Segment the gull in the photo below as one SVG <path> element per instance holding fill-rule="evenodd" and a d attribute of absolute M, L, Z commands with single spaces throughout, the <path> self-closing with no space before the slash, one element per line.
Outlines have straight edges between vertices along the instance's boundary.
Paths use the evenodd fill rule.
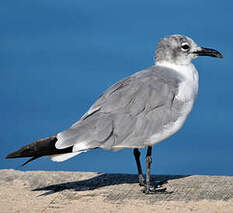
<path fill-rule="evenodd" d="M 148 194 L 156 192 L 155 187 L 151 187 L 150 182 L 150 168 L 152 161 L 152 146 L 176 133 L 183 125 L 192 108 L 198 92 L 198 73 L 195 67 L 192 63 L 192 60 L 199 56 L 210 56 L 220 58 L 224 57 L 217 50 L 200 47 L 190 38 L 183 35 L 176 34 L 165 37 L 158 43 L 155 56 L 155 64 L 126 78 L 119 81 L 104 92 L 81 118 L 69 128 L 59 133 L 54 136 L 39 140 L 23 147 L 17 151 L 9 154 L 5 158 L 32 157 L 22 165 L 43 156 L 49 156 L 54 161 L 63 161 L 75 156 L 83 152 L 98 148 L 118 150 L 124 148 L 132 148 L 136 162 L 138 171 L 138 181 L 140 186 L 144 186 L 144 193 Z M 140 160 L 140 153 L 139 148 L 147 147 L 146 162 L 146 180 L 144 180 Z"/>

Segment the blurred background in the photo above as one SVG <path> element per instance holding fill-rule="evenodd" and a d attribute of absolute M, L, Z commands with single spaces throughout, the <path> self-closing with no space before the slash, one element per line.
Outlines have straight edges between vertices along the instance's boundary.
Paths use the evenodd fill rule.
<path fill-rule="evenodd" d="M 10 152 L 15 151 L 22 146 L 41 138 L 53 135 L 69 127 L 83 115 L 91 105 L 106 89 L 117 81 L 153 64 L 154 52 L 158 41 L 165 36 L 176 33 L 188 35 L 200 46 L 218 49 L 224 56 L 223 60 L 207 57 L 200 57 L 193 62 L 200 73 L 200 85 L 198 97 L 193 109 L 184 126 L 179 132 L 167 140 L 154 146 L 152 170 L 152 174 L 195 174 L 218 175 L 233 175 L 233 69 L 233 1 L 199 0 L 178 0 L 174 1 L 158 0 L 133 1 L 127 0 L 112 1 L 108 0 L 93 1 L 83 0 L 42 0 L 38 1 L 24 0 L 0 1 L 0 95 L 1 99 L 0 110 L 0 141 L 1 145 L 0 154 L 0 169 L 43 170 L 90 171 L 113 173 L 137 173 L 135 160 L 131 149 L 124 149 L 117 152 L 98 149 L 83 154 L 61 163 L 56 163 L 45 157 L 32 162 L 25 167 L 18 168 L 26 159 L 5 160 L 4 157 Z M 143 168 L 145 168 L 145 150 L 141 150 L 141 157 Z"/>

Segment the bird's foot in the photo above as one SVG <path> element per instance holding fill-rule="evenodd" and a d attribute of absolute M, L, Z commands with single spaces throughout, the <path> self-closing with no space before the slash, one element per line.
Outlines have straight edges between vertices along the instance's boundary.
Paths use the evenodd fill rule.
<path fill-rule="evenodd" d="M 148 194 L 164 193 L 166 192 L 166 188 L 162 188 L 160 189 L 154 186 L 152 187 L 147 188 L 149 187 L 145 187 L 145 190 L 144 188 L 143 193 Z"/>
<path fill-rule="evenodd" d="M 165 179 L 164 181 L 160 181 L 155 184 L 150 184 L 150 187 L 153 188 L 160 188 L 164 185 L 162 184 L 166 184 L 167 182 Z M 146 187 L 146 184 L 143 176 L 139 176 L 139 185 L 142 186 Z"/>
<path fill-rule="evenodd" d="M 162 193 L 166 192 L 166 188 L 162 188 L 162 185 L 168 182 L 166 181 L 161 181 L 155 184 L 156 185 L 148 184 L 150 185 L 144 184 L 145 188 L 144 187 L 143 193 L 148 194 Z"/>
<path fill-rule="evenodd" d="M 148 194 L 155 194 L 156 193 L 156 189 L 154 188 L 149 188 L 145 187 L 145 190 L 144 188 L 143 193 Z"/>
<path fill-rule="evenodd" d="M 145 182 L 144 178 L 142 174 L 139 174 L 138 177 L 139 186 L 145 186 Z"/>

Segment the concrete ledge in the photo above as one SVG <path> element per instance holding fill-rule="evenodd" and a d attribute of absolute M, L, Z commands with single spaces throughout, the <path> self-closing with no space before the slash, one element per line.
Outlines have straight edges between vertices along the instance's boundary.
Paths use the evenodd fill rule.
<path fill-rule="evenodd" d="M 109 174 L 90 172 L 54 172 L 36 171 L 24 172 L 16 170 L 0 170 L 0 212 L 74 212 L 156 212 L 170 212 L 175 213 L 186 212 L 222 212 L 233 212 L 233 177 L 217 176 L 179 176 L 167 175 L 151 176 L 154 183 L 161 181 L 166 181 L 159 189 L 157 193 L 152 195 L 146 195 L 142 193 L 142 188 L 137 183 L 137 175 L 117 174 Z"/>

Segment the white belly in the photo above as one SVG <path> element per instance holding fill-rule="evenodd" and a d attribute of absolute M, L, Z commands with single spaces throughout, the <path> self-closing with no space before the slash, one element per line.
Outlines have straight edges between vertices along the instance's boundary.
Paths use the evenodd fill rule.
<path fill-rule="evenodd" d="M 175 122 L 171 122 L 166 125 L 163 126 L 162 130 L 158 133 L 153 134 L 148 140 L 146 140 L 145 144 L 148 145 L 152 145 L 156 143 L 160 142 L 176 133 L 183 125 L 186 119 L 192 108 L 194 102 L 193 101 L 189 101 L 189 103 L 188 101 L 183 109 L 182 108 L 183 113 Z"/>

